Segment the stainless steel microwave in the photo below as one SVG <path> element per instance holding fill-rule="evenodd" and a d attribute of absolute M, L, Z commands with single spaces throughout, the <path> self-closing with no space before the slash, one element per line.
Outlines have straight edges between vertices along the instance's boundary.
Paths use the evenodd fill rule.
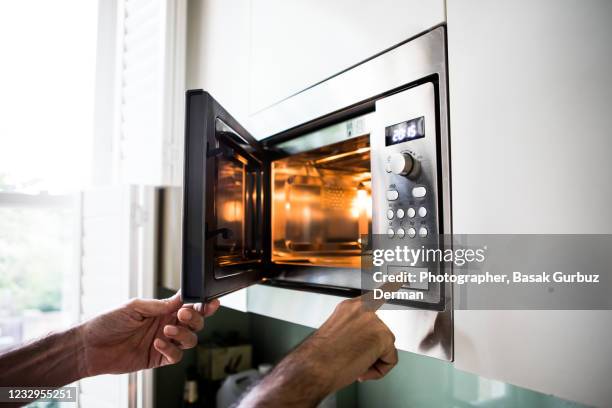
<path fill-rule="evenodd" d="M 255 125 L 244 127 L 206 91 L 188 90 L 186 98 L 185 165 L 183 197 L 182 292 L 187 301 L 207 301 L 255 283 L 347 296 L 361 295 L 361 255 L 366 243 L 373 234 L 414 243 L 451 233 L 450 181 L 445 28 L 440 26 L 387 50 L 292 97 L 260 115 Z M 442 319 L 448 327 L 452 313 L 452 287 L 428 284 L 401 289 L 426 293 L 423 301 L 404 301 L 406 307 L 433 311 L 433 319 Z"/>

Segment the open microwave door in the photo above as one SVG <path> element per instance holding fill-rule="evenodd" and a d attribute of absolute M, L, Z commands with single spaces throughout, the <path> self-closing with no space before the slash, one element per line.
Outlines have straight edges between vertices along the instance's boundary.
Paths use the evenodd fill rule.
<path fill-rule="evenodd" d="M 258 142 L 224 109 L 208 93 L 201 90 L 187 91 L 186 109 L 184 195 L 183 204 L 182 283 L 182 293 L 184 301 L 208 301 L 261 280 L 269 257 L 269 215 L 269 162 L 264 159 L 264 154 Z"/>

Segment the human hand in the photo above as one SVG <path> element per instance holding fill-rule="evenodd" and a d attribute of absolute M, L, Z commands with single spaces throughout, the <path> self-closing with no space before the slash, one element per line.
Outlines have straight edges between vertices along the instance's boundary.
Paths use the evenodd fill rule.
<path fill-rule="evenodd" d="M 398 360 L 397 350 L 394 345 L 395 337 L 387 327 L 378 317 L 372 307 L 365 307 L 366 298 L 362 296 L 354 299 L 345 300 L 338 305 L 333 313 L 319 329 L 279 363 L 241 402 L 239 406 L 258 407 L 279 406 L 314 407 L 327 395 L 357 380 L 362 381 L 382 378 L 395 366 Z"/>
<path fill-rule="evenodd" d="M 378 379 L 382 378 L 397 364 L 398 356 L 395 346 L 395 336 L 376 314 L 374 310 L 366 308 L 363 303 L 363 296 L 341 302 L 323 325 L 301 346 L 310 359 L 319 366 L 314 368 L 323 378 L 327 378 L 331 389 L 330 393 L 350 384 L 356 380 L 363 381 Z"/>
<path fill-rule="evenodd" d="M 170 298 L 161 300 L 151 299 L 134 299 L 119 308 L 91 319 L 77 328 L 83 351 L 83 376 L 124 373 L 176 363 L 182 359 L 183 350 L 193 348 L 197 343 L 196 333 L 204 327 L 204 318 L 213 315 L 220 306 L 218 299 L 206 304 L 183 304 L 180 291 Z"/>

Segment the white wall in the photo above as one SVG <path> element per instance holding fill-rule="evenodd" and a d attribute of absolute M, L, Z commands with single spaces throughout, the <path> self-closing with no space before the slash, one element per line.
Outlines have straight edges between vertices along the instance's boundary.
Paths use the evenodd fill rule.
<path fill-rule="evenodd" d="M 608 233 L 612 233 L 612 164 L 607 157 L 612 150 L 612 93 L 611 2 L 567 0 L 495 2 L 484 0 L 448 0 L 449 80 L 454 233 Z M 612 373 L 612 343 L 608 341 L 612 334 L 612 314 L 608 312 L 572 311 L 455 311 L 455 351 L 457 367 L 483 375 L 583 403 L 607 406 L 612 399 L 612 389 L 609 384 Z"/>

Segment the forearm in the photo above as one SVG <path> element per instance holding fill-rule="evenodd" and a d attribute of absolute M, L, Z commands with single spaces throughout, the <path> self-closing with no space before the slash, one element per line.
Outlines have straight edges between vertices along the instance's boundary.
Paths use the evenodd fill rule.
<path fill-rule="evenodd" d="M 329 375 L 318 358 L 313 358 L 313 347 L 316 347 L 316 343 L 309 339 L 284 359 L 255 387 L 241 400 L 239 407 L 277 407 L 281 406 L 304 407 L 315 407 L 332 391 L 331 382 L 324 376 Z"/>
<path fill-rule="evenodd" d="M 73 382 L 83 377 L 85 372 L 83 365 L 83 346 L 78 327 L 66 331 L 52 334 L 20 348 L 6 353 L 0 356 L 0 386 L 19 386 L 23 387 L 32 386 L 59 387 Z"/>

